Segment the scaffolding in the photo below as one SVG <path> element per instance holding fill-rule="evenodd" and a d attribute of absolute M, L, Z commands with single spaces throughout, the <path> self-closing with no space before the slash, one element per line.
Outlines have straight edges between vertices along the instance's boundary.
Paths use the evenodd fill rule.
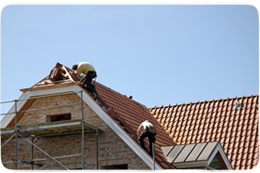
<path fill-rule="evenodd" d="M 14 112 L 2 113 L 1 112 L 1 116 L 6 115 L 14 114 L 14 127 L 1 128 L 1 139 L 8 139 L 1 147 L 1 149 L 12 139 L 15 137 L 15 159 L 11 159 L 11 161 L 5 162 L 2 164 L 15 163 L 15 168 L 17 171 L 17 164 L 22 163 L 31 164 L 31 169 L 34 170 L 34 165 L 40 167 L 43 165 L 41 164 L 36 164 L 35 161 L 52 160 L 61 165 L 64 169 L 69 170 L 67 167 L 56 159 L 63 158 L 74 157 L 78 156 L 82 156 L 82 169 L 86 169 L 85 156 L 84 145 L 85 147 L 84 137 L 86 133 L 96 133 L 96 169 L 99 169 L 98 160 L 99 162 L 98 151 L 98 139 L 99 135 L 103 132 L 102 130 L 89 124 L 84 121 L 83 100 L 83 90 L 76 92 L 72 92 L 59 94 L 55 94 L 24 99 L 1 102 L 1 104 L 14 102 Z M 29 112 L 59 108 L 71 106 L 75 106 L 80 104 L 81 108 L 81 119 L 60 121 L 26 125 L 17 125 L 17 113 L 22 113 Z M 83 151 L 79 154 L 68 155 L 62 156 L 54 157 L 50 155 L 35 144 L 40 138 L 52 137 L 64 135 L 73 135 L 76 134 L 81 134 L 81 138 L 82 142 L 81 146 Z M 17 103 L 20 101 L 27 101 L 33 99 L 55 96 L 61 95 L 72 94 L 76 93 L 80 93 L 81 101 L 80 103 L 58 106 L 41 108 L 37 109 L 23 110 L 17 111 Z M 17 160 L 18 150 L 18 138 L 21 138 L 28 142 L 31 146 L 31 160 Z M 48 158 L 34 159 L 34 148 L 36 148 L 46 155 Z M 28 140 L 27 137 L 32 137 L 32 141 Z"/>

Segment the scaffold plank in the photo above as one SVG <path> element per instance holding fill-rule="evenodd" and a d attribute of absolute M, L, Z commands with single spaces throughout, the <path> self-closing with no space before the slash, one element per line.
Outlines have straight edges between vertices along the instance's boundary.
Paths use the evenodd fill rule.
<path fill-rule="evenodd" d="M 18 131 L 28 137 L 29 136 L 38 136 L 43 137 L 56 136 L 65 135 L 78 134 L 82 133 L 82 122 L 81 118 L 76 120 L 69 120 L 53 122 L 40 123 L 38 124 L 22 125 L 18 126 Z M 7 128 L 2 128 L 0 129 L 1 133 L 1 139 L 3 139 L 10 138 L 15 132 L 14 127 L 9 127 Z M 84 129 L 85 133 L 96 133 L 96 128 L 97 130 L 102 131 L 96 127 L 93 126 L 84 122 Z"/>

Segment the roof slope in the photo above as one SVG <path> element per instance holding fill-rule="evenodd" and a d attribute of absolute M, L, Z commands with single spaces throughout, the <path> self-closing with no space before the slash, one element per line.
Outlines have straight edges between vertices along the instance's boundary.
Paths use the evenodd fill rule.
<path fill-rule="evenodd" d="M 169 133 L 172 138 L 179 144 L 186 144 L 202 142 L 216 141 L 220 141 L 221 144 L 234 170 L 235 169 L 252 169 L 257 165 L 259 156 L 259 147 L 258 118 L 259 120 L 258 110 L 259 95 L 252 95 L 250 96 L 246 96 L 222 99 L 197 102 L 193 102 L 180 104 L 153 107 L 148 110 L 155 115 L 154 116 Z M 238 101 L 244 105 L 241 109 L 235 110 L 235 106 Z"/>
<path fill-rule="evenodd" d="M 156 160 L 162 167 L 167 168 L 171 168 L 171 167 L 164 157 L 164 156 L 160 148 L 161 146 L 170 145 L 174 145 L 176 144 L 165 130 L 160 124 L 152 115 L 145 106 L 125 96 L 101 84 L 96 82 L 96 88 L 99 95 L 103 104 L 109 107 L 112 107 L 115 113 L 119 117 L 117 118 L 126 129 L 128 131 L 132 134 L 132 138 L 138 143 L 138 139 L 136 133 L 139 126 L 143 121 L 148 120 L 154 125 L 157 131 L 155 146 L 155 152 Z M 146 138 L 145 143 L 146 147 L 149 151 L 148 142 Z"/>

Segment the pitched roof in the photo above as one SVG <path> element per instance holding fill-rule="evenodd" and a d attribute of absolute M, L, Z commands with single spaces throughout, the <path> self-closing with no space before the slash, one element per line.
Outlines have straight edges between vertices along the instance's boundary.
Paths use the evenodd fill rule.
<path fill-rule="evenodd" d="M 97 82 L 95 84 L 98 95 L 99 93 L 98 100 L 107 110 L 108 115 L 113 118 L 115 122 L 127 132 L 136 143 L 138 143 L 138 139 L 136 133 L 138 127 L 143 121 L 148 120 L 154 125 L 157 131 L 157 137 L 155 145 L 155 157 L 157 162 L 165 169 L 174 168 L 169 162 L 165 159 L 160 147 L 166 145 L 174 145 L 176 144 L 169 135 L 160 124 L 153 116 L 145 106 L 105 86 Z M 39 90 L 49 88 L 58 87 L 75 84 L 81 85 L 79 78 L 76 75 L 70 68 L 66 67 L 59 63 L 57 63 L 48 76 L 33 86 L 29 88 L 20 90 L 24 92 L 26 91 Z M 146 148 L 149 150 L 148 143 L 149 145 L 148 139 L 144 140 Z"/>
<path fill-rule="evenodd" d="M 235 169 L 252 169 L 257 165 L 259 156 L 259 149 L 258 118 L 259 120 L 258 109 L 259 95 L 249 95 L 251 96 L 246 96 L 205 101 L 161 106 L 149 108 L 150 112 L 154 114 L 154 116 L 169 133 L 173 140 L 179 144 L 188 144 L 201 142 L 220 141 L 221 144 L 234 170 Z M 237 102 L 238 101 L 243 104 L 242 108 L 235 110 Z"/>

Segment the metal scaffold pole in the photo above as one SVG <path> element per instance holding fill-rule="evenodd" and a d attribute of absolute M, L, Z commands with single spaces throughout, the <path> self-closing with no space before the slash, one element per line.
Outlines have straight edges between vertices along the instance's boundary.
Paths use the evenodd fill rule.
<path fill-rule="evenodd" d="M 152 157 L 153 155 L 153 170 L 155 170 L 155 159 L 154 146 L 154 142 L 152 142 L 152 148 L 153 152 L 152 150 L 153 154 Z"/>
<path fill-rule="evenodd" d="M 97 170 L 99 169 L 98 160 L 99 162 L 98 151 L 98 143 L 99 131 L 100 130 L 96 129 L 96 162 Z"/>
<path fill-rule="evenodd" d="M 34 160 L 33 162 L 34 156 L 34 147 L 35 146 L 31 145 L 31 158 L 32 160 L 31 169 L 34 170 Z M 32 137 L 32 145 L 34 142 L 34 137 Z"/>
<path fill-rule="evenodd" d="M 64 168 L 67 170 L 70 170 L 68 168 L 61 163 L 51 156 L 46 152 L 44 151 L 33 143 L 27 139 L 19 133 L 19 137 L 20 136 L 32 145 L 42 152 L 46 155 L 51 159 L 53 160 L 59 164 Z"/>
<path fill-rule="evenodd" d="M 84 102 L 83 100 L 84 94 L 82 90 L 75 93 L 81 93 L 80 97 L 82 98 L 80 103 L 49 107 L 35 109 L 19 110 L 18 102 L 38 98 L 50 97 L 50 95 L 30 98 L 3 102 L 0 102 L 1 104 L 4 103 L 14 102 L 14 107 L 7 113 L 1 113 L 1 115 L 7 115 L 11 114 L 14 121 L 12 125 L 15 126 L 10 130 L 5 128 L 1 128 L 1 138 L 7 139 L 1 147 L 1 150 L 9 142 L 13 139 L 15 140 L 15 158 L 8 161 L 4 162 L 4 164 L 14 164 L 15 170 L 18 170 L 18 163 L 23 163 L 30 164 L 33 171 L 37 165 L 42 168 L 43 164 L 35 164 L 35 161 L 52 160 L 61 165 L 63 168 L 68 169 L 68 168 L 55 159 L 61 158 L 74 157 L 78 156 L 82 156 L 82 169 L 86 169 L 85 154 L 85 133 L 92 133 L 96 132 L 96 164 L 98 170 L 100 164 L 98 163 L 99 159 L 98 140 L 100 133 L 103 133 L 96 127 L 94 127 L 84 122 Z M 74 155 L 60 156 L 53 157 L 35 145 L 36 141 L 38 141 L 41 137 L 56 136 L 61 135 L 55 131 L 48 129 L 51 128 L 55 129 L 60 127 L 64 127 L 64 135 L 78 134 L 82 133 L 82 152 Z M 44 110 L 60 108 L 71 106 L 71 107 L 76 106 L 81 106 L 82 116 L 82 120 L 70 120 L 71 122 L 62 123 L 52 122 L 43 123 L 38 126 L 34 126 L 30 127 L 23 125 L 18 125 L 18 119 L 21 118 L 20 115 L 26 112 L 42 111 Z M 31 156 L 30 160 L 18 160 L 18 138 L 20 137 L 22 138 L 31 144 Z M 48 156 L 48 158 L 36 159 L 34 157 L 35 152 L 35 148 L 36 148 Z M 66 126 L 76 126 L 76 131 L 73 130 Z M 34 133 L 34 131 L 40 129 L 43 131 Z M 61 94 L 56 94 L 51 96 L 63 95 Z M 29 137 L 32 137 L 31 140 L 26 139 Z M 70 93 L 64 93 L 67 94 L 72 94 Z"/>
<path fill-rule="evenodd" d="M 85 160 L 84 145 L 84 117 L 83 102 L 83 91 L 81 91 L 81 103 L 82 117 L 82 169 L 85 170 Z"/>
<path fill-rule="evenodd" d="M 17 145 L 18 142 L 17 137 L 18 139 L 17 128 L 17 100 L 15 100 L 15 170 L 17 170 L 17 157 L 18 143 Z"/>
<path fill-rule="evenodd" d="M 14 135 L 12 135 L 2 146 L 1 144 L 1 148 L 9 142 L 16 134 L 15 132 Z"/>

